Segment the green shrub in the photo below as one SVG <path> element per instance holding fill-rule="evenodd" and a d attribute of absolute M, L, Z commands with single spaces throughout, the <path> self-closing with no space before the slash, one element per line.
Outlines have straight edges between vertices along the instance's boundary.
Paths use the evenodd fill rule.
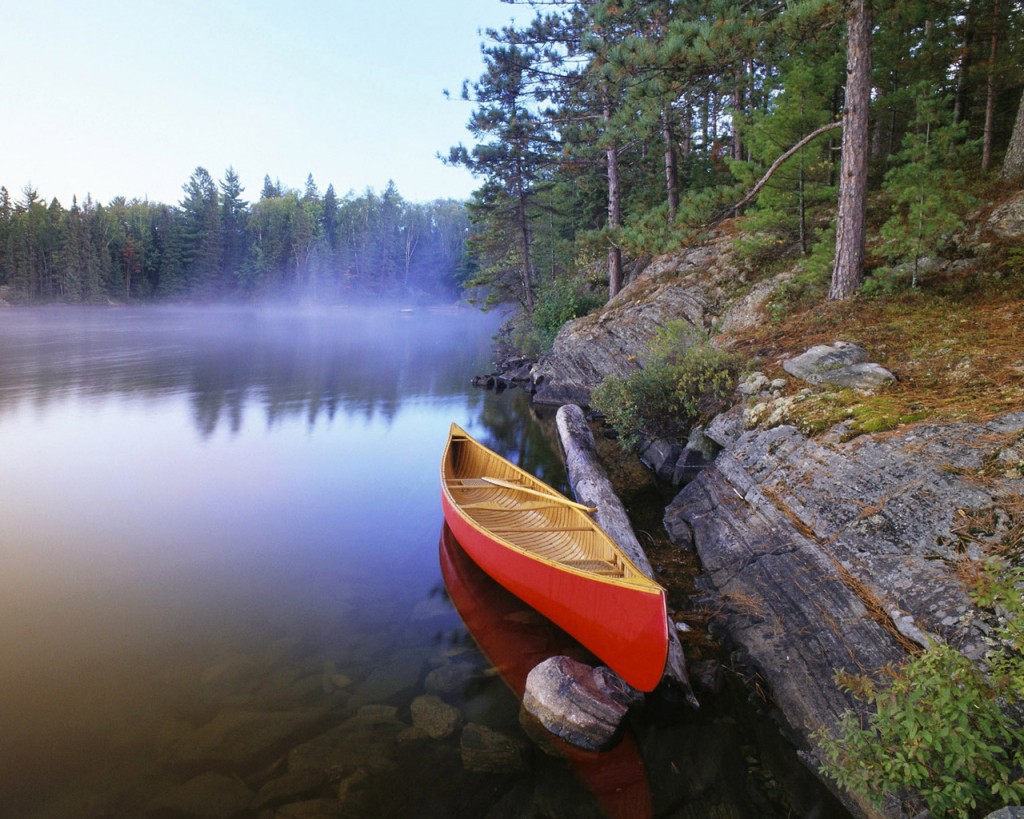
<path fill-rule="evenodd" d="M 693 426 L 704 422 L 728 406 L 741 368 L 740 357 L 714 347 L 688 324 L 680 322 L 667 325 L 652 345 L 648 364 L 626 378 L 608 376 L 592 393 L 592 406 L 607 417 L 625 447 L 635 446 L 644 435 L 681 440 Z"/>
<path fill-rule="evenodd" d="M 995 561 L 988 561 L 974 578 L 974 597 L 978 605 L 994 609 L 1004 622 L 996 631 L 997 646 L 980 665 L 947 644 L 936 644 L 900 668 L 888 686 L 881 686 L 867 677 L 839 675 L 838 683 L 874 709 L 868 717 L 851 711 L 842 716 L 837 735 L 820 737 L 824 758 L 823 771 L 844 787 L 858 791 L 879 805 L 888 797 L 905 798 L 918 794 L 934 817 L 951 816 L 966 817 L 980 811 L 1021 802 L 1024 798 L 1024 649 L 1024 572 L 1000 569 Z"/>
<path fill-rule="evenodd" d="M 515 344 L 526 354 L 535 357 L 549 351 L 559 330 L 566 322 L 584 315 L 603 305 L 605 300 L 603 295 L 594 292 L 585 279 L 562 277 L 546 283 L 537 289 L 534 309 L 526 326 L 521 328 Z"/>

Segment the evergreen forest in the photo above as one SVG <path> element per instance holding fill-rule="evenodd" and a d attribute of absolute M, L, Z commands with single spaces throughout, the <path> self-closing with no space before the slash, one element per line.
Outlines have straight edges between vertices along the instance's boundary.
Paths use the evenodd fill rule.
<path fill-rule="evenodd" d="M 369 189 L 363 195 L 338 197 L 332 184 L 322 194 L 310 175 L 302 192 L 265 178 L 258 200 L 247 203 L 239 176 L 229 167 L 220 183 L 199 166 L 183 187 L 184 197 L 176 206 L 119 197 L 104 205 L 87 197 L 65 209 L 55 198 L 48 204 L 28 185 L 14 201 L 6 188 L 0 188 L 0 286 L 7 301 L 35 303 L 93 303 L 165 300 L 217 301 L 271 299 L 333 301 L 374 296 L 426 299 L 450 298 L 457 292 L 468 222 L 464 204 L 447 199 L 421 204 L 405 202 L 391 182 L 380 195 Z"/>
<path fill-rule="evenodd" d="M 463 84 L 462 97 L 473 105 L 469 141 L 451 148 L 444 161 L 469 168 L 482 181 L 468 205 L 474 227 L 470 242 L 476 283 L 487 287 L 495 300 L 516 301 L 543 326 L 555 304 L 560 321 L 617 293 L 629 276 L 630 261 L 695 242 L 705 228 L 742 213 L 745 254 L 759 268 L 782 256 L 803 258 L 807 275 L 825 279 L 830 298 L 842 300 L 859 291 L 868 276 L 918 262 L 941 249 L 986 186 L 1024 172 L 1024 113 L 1018 115 L 1024 82 L 1024 5 L 1018 0 L 845 0 L 595 0 L 591 2 L 507 0 L 526 9 L 531 22 L 488 31 L 482 76 Z"/>
<path fill-rule="evenodd" d="M 682 247 L 728 216 L 746 215 L 747 256 L 756 264 L 787 254 L 805 257 L 808 276 L 831 278 L 830 298 L 844 300 L 875 274 L 918 262 L 941 249 L 988 184 L 1024 173 L 1024 4 L 1019 0 L 845 0 L 549 0 L 506 0 L 526 22 L 484 32 L 482 75 L 464 82 L 459 96 L 469 104 L 468 139 L 439 153 L 440 161 L 469 169 L 480 182 L 469 202 L 405 203 L 395 188 L 338 198 L 332 185 L 322 194 L 310 176 L 304 190 L 288 189 L 266 178 L 258 199 L 249 203 L 232 168 L 218 183 L 200 166 L 183 187 L 185 197 L 175 206 L 119 197 L 104 205 L 87 198 L 66 208 L 26 186 L 18 199 L 0 188 L 0 285 L 10 301 L 92 302 L 110 300 L 263 298 L 338 299 L 352 293 L 453 295 L 461 283 L 493 302 L 518 303 L 549 339 L 559 323 L 616 294 L 628 279 L 631 261 Z"/>

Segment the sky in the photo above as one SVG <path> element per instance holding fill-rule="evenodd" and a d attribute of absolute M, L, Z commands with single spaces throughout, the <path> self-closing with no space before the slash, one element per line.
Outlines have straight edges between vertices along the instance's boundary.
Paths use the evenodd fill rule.
<path fill-rule="evenodd" d="M 372 188 L 380 193 L 392 179 L 405 200 L 423 202 L 442 197 L 466 198 L 478 184 L 465 169 L 445 167 L 435 155 L 472 138 L 465 129 L 472 106 L 458 97 L 464 79 L 476 80 L 482 72 L 481 29 L 529 20 L 530 9 L 493 0 L 29 0 L 0 0 L 0 181 L 17 201 L 28 184 L 47 202 L 55 197 L 69 208 L 73 194 L 105 203 L 117 195 L 171 204 L 182 201 L 182 188 L 198 165 L 220 181 L 229 165 L 240 175 L 247 201 L 258 199 L 265 174 L 291 188 L 303 189 L 310 172 L 322 193 L 332 183 L 339 196 Z"/>

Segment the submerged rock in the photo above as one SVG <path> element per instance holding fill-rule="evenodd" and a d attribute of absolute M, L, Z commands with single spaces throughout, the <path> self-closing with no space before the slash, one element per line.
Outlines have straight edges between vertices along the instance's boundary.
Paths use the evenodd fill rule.
<path fill-rule="evenodd" d="M 469 723 L 462 731 L 459 748 L 463 766 L 468 772 L 483 773 L 512 773 L 526 770 L 526 747 L 522 742 L 479 723 Z"/>
<path fill-rule="evenodd" d="M 372 772 L 391 770 L 398 737 L 408 726 L 397 718 L 397 708 L 386 706 L 365 706 L 354 716 L 335 728 L 307 742 L 292 749 L 288 756 L 288 766 L 291 771 L 310 769 L 324 772 L 329 778 L 335 778 L 356 767 L 363 767 Z"/>
<path fill-rule="evenodd" d="M 425 695 L 416 698 L 411 704 L 411 713 L 414 727 L 422 730 L 432 739 L 442 739 L 451 735 L 457 728 L 461 720 L 460 711 L 433 695 Z"/>
<path fill-rule="evenodd" d="M 605 666 L 594 668 L 565 656 L 555 656 L 539 664 L 529 673 L 523 698 L 523 707 L 540 721 L 547 730 L 575 746 L 589 750 L 599 750 L 610 745 L 630 707 L 642 699 L 643 695 L 633 689 Z"/>
<path fill-rule="evenodd" d="M 441 666 L 428 673 L 424 683 L 426 691 L 433 694 L 453 694 L 463 692 L 470 682 L 480 676 L 480 672 L 474 663 L 466 661 L 455 661 Z"/>
<path fill-rule="evenodd" d="M 286 805 L 278 808 L 274 815 L 274 819 L 343 819 L 347 816 L 343 803 L 335 799 L 327 798 L 320 798 Z"/>
<path fill-rule="evenodd" d="M 265 783 L 260 788 L 253 803 L 253 808 L 260 808 L 280 804 L 309 793 L 322 785 L 327 781 L 324 772 L 306 769 L 286 773 Z"/>
<path fill-rule="evenodd" d="M 229 819 L 247 810 L 254 798 L 253 792 L 242 782 L 235 778 L 216 773 L 205 773 L 165 792 L 150 802 L 147 808 L 147 813 L 158 816 L 166 814 L 191 817 L 209 817 L 213 819 Z"/>
<path fill-rule="evenodd" d="M 179 737 L 168 750 L 168 758 L 173 764 L 191 766 L 205 765 L 227 767 L 240 770 L 266 759 L 286 747 L 288 743 L 312 730 L 326 713 L 324 708 L 281 711 L 260 711 L 238 710 L 221 712 L 203 726 Z"/>

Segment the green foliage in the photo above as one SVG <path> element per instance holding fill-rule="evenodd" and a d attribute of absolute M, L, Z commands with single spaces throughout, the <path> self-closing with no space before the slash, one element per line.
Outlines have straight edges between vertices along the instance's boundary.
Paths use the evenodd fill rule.
<path fill-rule="evenodd" d="M 550 350 L 558 331 L 566 322 L 584 315 L 603 305 L 605 301 L 603 294 L 596 293 L 591 283 L 585 280 L 565 277 L 546 282 L 538 288 L 535 307 L 529 318 L 528 329 L 516 338 L 516 344 L 527 356 L 536 357 Z"/>
<path fill-rule="evenodd" d="M 607 417 L 625 447 L 635 446 L 645 434 L 681 440 L 692 426 L 705 422 L 726 407 L 734 390 L 742 364 L 738 356 L 712 346 L 704 335 L 685 322 L 675 322 L 664 327 L 651 347 L 648 363 L 626 378 L 608 376 L 592 393 L 592 406 Z"/>
<path fill-rule="evenodd" d="M 975 144 L 965 142 L 966 123 L 951 123 L 946 101 L 934 94 L 926 82 L 915 90 L 916 115 L 904 139 L 902 150 L 895 155 L 896 165 L 886 173 L 883 189 L 891 201 L 890 216 L 881 229 L 881 250 L 892 263 L 908 262 L 911 266 L 911 288 L 916 287 L 921 257 L 938 252 L 954 231 L 963 225 L 961 215 L 977 202 L 968 192 L 963 165 L 974 149 Z"/>
<path fill-rule="evenodd" d="M 115 299 L 278 297 L 340 299 L 348 293 L 451 297 L 457 289 L 468 227 L 467 207 L 450 199 L 421 204 L 405 203 L 391 183 L 380 197 L 372 191 L 338 200 L 331 185 L 322 198 L 310 177 L 303 195 L 265 180 L 262 198 L 251 204 L 243 200 L 240 178 L 230 167 L 219 186 L 205 169 L 197 167 L 184 187 L 184 198 L 178 207 L 116 197 L 106 206 L 87 200 L 66 210 L 54 199 L 47 208 L 33 189 L 26 192 L 24 203 L 12 203 L 6 189 L 0 189 L 0 282 L 10 286 L 9 299 L 28 302 L 92 303 Z"/>
<path fill-rule="evenodd" d="M 789 146 L 795 144 L 817 128 L 828 123 L 832 117 L 832 90 L 837 82 L 838 59 L 835 54 L 812 65 L 804 59 L 793 59 L 779 80 L 780 92 L 772 96 L 770 108 L 753 113 L 746 134 L 753 163 L 735 163 L 734 172 L 749 185 Z M 751 212 L 748 229 L 799 243 L 801 251 L 806 254 L 814 243 L 822 217 L 835 205 L 836 189 L 832 183 L 833 163 L 829 148 L 836 134 L 830 133 L 818 138 L 800 150 L 776 171 L 759 195 Z"/>
<path fill-rule="evenodd" d="M 840 684 L 874 709 L 867 717 L 851 711 L 842 716 L 836 736 L 819 736 L 824 757 L 823 771 L 842 786 L 862 793 L 879 805 L 887 797 L 910 799 L 916 794 L 934 815 L 966 817 L 973 813 L 1024 800 L 1024 594 L 1024 571 L 1004 568 L 998 561 L 988 560 L 976 567 L 971 581 L 976 604 L 993 609 L 1003 622 L 995 633 L 997 645 L 980 665 L 947 644 L 936 644 L 900 668 L 887 686 L 864 677 L 839 676 Z"/>
<path fill-rule="evenodd" d="M 797 307 L 807 307 L 823 298 L 828 289 L 835 250 L 835 236 L 834 229 L 824 230 L 820 238 L 814 244 L 809 255 L 800 262 L 795 273 L 768 302 L 766 308 L 770 317 L 775 321 L 779 321 Z"/>

